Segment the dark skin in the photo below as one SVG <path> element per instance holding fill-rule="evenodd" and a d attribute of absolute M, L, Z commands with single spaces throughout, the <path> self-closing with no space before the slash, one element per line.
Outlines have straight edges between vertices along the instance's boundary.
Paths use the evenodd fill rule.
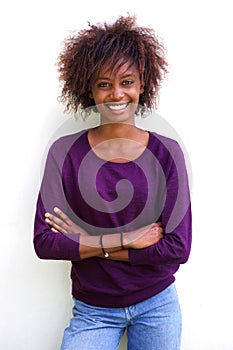
<path fill-rule="evenodd" d="M 104 235 L 104 245 L 110 256 L 109 258 L 114 260 L 129 261 L 128 249 L 142 249 L 157 243 L 163 236 L 163 229 L 160 223 L 152 223 L 152 224 L 145 226 L 133 231 L 124 233 L 123 244 L 125 249 L 123 251 L 120 244 L 120 233 Z M 99 246 L 99 236 L 89 236 L 87 232 L 77 225 L 64 213 L 58 208 L 54 208 L 55 215 L 48 213 L 45 214 L 45 221 L 51 226 L 53 231 L 58 231 L 64 234 L 71 234 L 80 233 L 80 239 L 79 252 L 82 259 L 93 257 L 103 257 L 102 249 Z"/>
<path fill-rule="evenodd" d="M 134 113 L 139 100 L 139 96 L 143 91 L 143 85 L 139 78 L 139 73 L 135 66 L 126 63 L 114 74 L 105 69 L 95 78 L 90 90 L 90 95 L 94 98 L 96 105 L 100 106 L 101 120 L 101 125 L 88 131 L 88 139 L 91 147 L 96 154 L 103 159 L 119 162 L 127 162 L 135 159 L 142 154 L 147 145 L 149 136 L 148 132 L 136 127 Z M 120 233 L 104 235 L 103 240 L 103 244 L 106 250 L 110 254 L 109 259 L 129 262 L 129 249 L 143 249 L 158 243 L 163 237 L 163 232 L 162 223 L 153 223 L 130 232 L 125 232 L 123 236 L 123 244 L 125 249 L 122 251 Z M 64 234 L 71 234 L 80 233 L 79 252 L 81 258 L 84 259 L 92 257 L 104 257 L 102 250 L 99 245 L 99 236 L 90 236 L 87 232 L 77 225 L 64 213 L 58 208 L 54 208 L 55 215 L 51 213 L 45 213 L 45 221 L 51 226 L 52 230 L 60 232 Z"/>

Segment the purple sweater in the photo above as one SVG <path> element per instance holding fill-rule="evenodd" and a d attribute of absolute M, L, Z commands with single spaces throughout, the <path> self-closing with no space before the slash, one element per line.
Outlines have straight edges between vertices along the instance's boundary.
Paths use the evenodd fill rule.
<path fill-rule="evenodd" d="M 34 229 L 34 247 L 39 258 L 46 259 L 70 260 L 72 264 L 71 274 L 72 284 L 72 295 L 79 300 L 92 305 L 104 307 L 124 307 L 137 303 L 155 295 L 165 289 L 175 280 L 174 275 L 181 263 L 185 263 L 189 256 L 191 244 L 191 210 L 188 181 L 184 158 L 179 144 L 173 140 L 149 131 L 149 140 L 147 148 L 136 160 L 123 163 L 119 163 L 102 160 L 94 153 L 89 144 L 86 129 L 78 133 L 62 137 L 55 141 L 49 150 L 37 204 Z M 45 222 L 44 215 L 46 211 L 52 212 L 55 206 L 59 207 L 74 221 L 85 229 L 90 235 L 111 234 L 118 232 L 128 232 L 140 227 L 161 220 L 164 230 L 164 238 L 156 244 L 144 249 L 129 249 L 129 262 L 124 262 L 105 259 L 95 257 L 82 260 L 79 255 L 79 234 L 67 235 L 58 232 L 54 233 Z"/>

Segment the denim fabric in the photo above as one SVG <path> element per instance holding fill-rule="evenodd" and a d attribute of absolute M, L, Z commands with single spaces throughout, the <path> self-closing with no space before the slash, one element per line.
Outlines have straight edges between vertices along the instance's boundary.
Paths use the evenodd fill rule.
<path fill-rule="evenodd" d="M 137 304 L 124 308 L 105 308 L 88 305 L 74 298 L 73 315 L 69 327 L 65 329 L 61 350 L 117 350 L 122 336 L 126 330 L 128 339 L 127 350 L 180 350 L 181 326 L 181 315 L 179 303 L 175 285 L 173 284 L 155 296 Z"/>

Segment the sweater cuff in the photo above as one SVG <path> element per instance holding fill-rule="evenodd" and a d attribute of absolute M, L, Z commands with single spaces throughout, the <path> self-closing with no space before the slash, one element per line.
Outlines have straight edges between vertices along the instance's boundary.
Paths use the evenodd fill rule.
<path fill-rule="evenodd" d="M 82 259 L 80 259 L 79 250 L 79 246 L 80 234 L 64 234 L 65 239 L 64 240 L 63 242 L 64 246 L 64 251 L 69 258 L 67 259 L 73 261 L 78 261 Z"/>
<path fill-rule="evenodd" d="M 139 249 L 129 249 L 129 256 L 130 264 L 134 266 L 139 265 L 151 265 L 151 258 L 150 260 L 151 252 L 150 254 L 151 247 L 147 247 L 149 248 Z"/>

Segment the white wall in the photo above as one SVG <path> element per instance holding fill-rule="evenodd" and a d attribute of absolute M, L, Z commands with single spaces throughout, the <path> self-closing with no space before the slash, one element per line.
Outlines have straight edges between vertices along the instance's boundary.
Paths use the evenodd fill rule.
<path fill-rule="evenodd" d="M 114 1 L 79 2 L 70 0 L 62 1 L 15 1 L 5 2 L 0 10 L 1 42 L 0 87 L 1 91 L 1 249 L 0 348 L 6 350 L 58 350 L 64 328 L 69 321 L 71 306 L 69 272 L 69 262 L 40 261 L 35 255 L 32 245 L 32 232 L 35 203 L 41 176 L 41 163 L 48 145 L 55 132 L 67 119 L 57 101 L 58 90 L 57 73 L 54 64 L 60 49 L 60 43 L 70 30 L 81 28 L 92 22 L 115 19 L 119 14 L 135 13 L 140 24 L 154 27 L 167 45 L 171 73 L 162 91 L 158 113 L 172 125 L 180 136 L 191 159 L 193 179 L 192 193 L 193 211 L 193 250 L 189 261 L 177 274 L 177 285 L 183 312 L 183 333 L 182 350 L 233 350 L 232 316 L 233 312 L 232 295 L 233 291 L 232 276 L 232 165 L 232 129 L 229 124 L 232 118 L 232 30 L 231 1 L 199 0 L 193 1 L 175 0 Z M 150 126 L 156 130 L 156 122 Z"/>

